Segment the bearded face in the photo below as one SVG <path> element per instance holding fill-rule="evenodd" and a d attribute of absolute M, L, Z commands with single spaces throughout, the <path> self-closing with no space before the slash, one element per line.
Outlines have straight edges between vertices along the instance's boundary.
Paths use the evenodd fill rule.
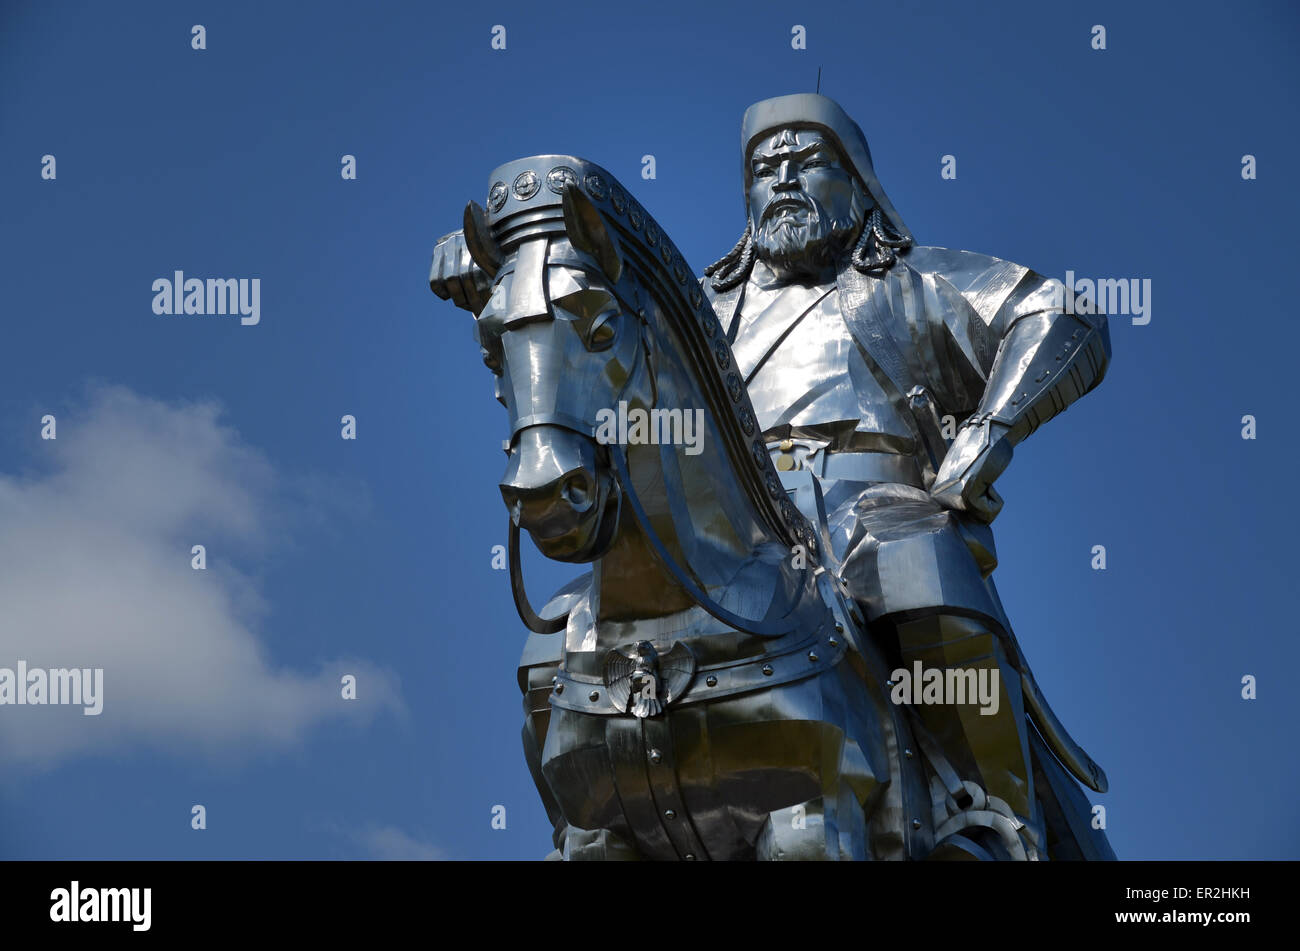
<path fill-rule="evenodd" d="M 747 196 L 756 255 L 781 277 L 792 278 L 818 275 L 848 250 L 859 230 L 868 209 L 866 196 L 855 175 L 844 165 L 835 146 L 816 130 L 784 129 L 756 145 L 750 158 L 752 179 Z"/>

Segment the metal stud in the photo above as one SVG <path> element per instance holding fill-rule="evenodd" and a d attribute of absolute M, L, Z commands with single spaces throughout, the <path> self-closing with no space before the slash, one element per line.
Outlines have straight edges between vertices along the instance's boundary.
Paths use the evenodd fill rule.
<path fill-rule="evenodd" d="M 664 815 L 667 820 L 674 820 L 676 817 L 676 812 L 671 809 L 666 809 Z"/>
<path fill-rule="evenodd" d="M 914 753 L 912 749 L 907 748 L 903 751 L 906 758 L 910 759 L 914 757 Z"/>
<path fill-rule="evenodd" d="M 589 700 L 593 702 L 598 701 L 600 696 L 599 691 L 594 690 L 589 693 Z"/>
<path fill-rule="evenodd" d="M 717 685 L 717 676 L 709 675 L 706 679 L 706 686 L 713 687 Z"/>
<path fill-rule="evenodd" d="M 558 695 L 562 694 L 564 690 L 564 684 L 560 683 L 555 686 L 554 693 Z"/>
<path fill-rule="evenodd" d="M 696 861 L 696 856 L 692 853 L 686 853 L 684 857 L 685 861 Z"/>
<path fill-rule="evenodd" d="M 812 662 L 816 663 L 819 659 L 818 655 L 814 652 L 810 651 L 808 655 L 808 659 Z"/>
<path fill-rule="evenodd" d="M 838 647 L 839 643 L 837 639 L 833 637 L 829 639 L 828 643 L 830 647 L 834 648 Z"/>
<path fill-rule="evenodd" d="M 774 668 L 769 664 L 764 664 L 761 669 L 763 674 L 767 676 L 771 676 L 774 672 Z"/>
<path fill-rule="evenodd" d="M 513 192 L 518 200 L 526 200 L 532 197 L 538 190 L 540 186 L 540 180 L 536 173 L 530 169 L 519 174 L 513 182 Z"/>
<path fill-rule="evenodd" d="M 913 818 L 911 821 L 912 828 L 915 830 L 919 830 L 922 826 L 922 821 L 918 818 Z"/>
<path fill-rule="evenodd" d="M 662 753 L 657 749 L 651 749 L 649 752 L 649 758 L 652 763 L 659 764 L 662 759 Z"/>

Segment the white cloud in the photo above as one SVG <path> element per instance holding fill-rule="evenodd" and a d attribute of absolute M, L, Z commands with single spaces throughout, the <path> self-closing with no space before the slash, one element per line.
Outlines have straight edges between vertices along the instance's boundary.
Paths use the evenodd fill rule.
<path fill-rule="evenodd" d="M 364 852 L 366 857 L 379 860 L 418 860 L 435 861 L 444 859 L 442 852 L 434 846 L 420 841 L 397 827 L 384 825 L 371 825 L 359 831 L 346 834 L 354 844 Z"/>
<path fill-rule="evenodd" d="M 79 707 L 0 705 L 0 762 L 47 765 L 81 754 L 143 744 L 170 750 L 243 751 L 294 745 L 315 725 L 334 718 L 364 720 L 382 708 L 401 711 L 397 678 L 360 660 L 344 658 L 308 669 L 285 669 L 270 662 L 258 633 L 267 608 L 253 578 L 231 566 L 230 554 L 263 555 L 284 539 L 287 509 L 321 503 L 321 480 L 293 483 L 278 474 L 264 454 L 241 443 L 237 433 L 221 424 L 216 403 L 169 404 L 145 398 L 121 387 L 92 388 L 86 406 L 59 415 L 57 440 L 40 443 L 51 463 L 39 477 L 0 475 L 0 666 L 104 668 L 104 708 L 101 716 L 84 717 Z M 340 676 L 355 673 L 361 685 L 355 702 L 340 697 Z M 195 543 L 207 544 L 208 570 L 192 570 L 190 548 Z"/>

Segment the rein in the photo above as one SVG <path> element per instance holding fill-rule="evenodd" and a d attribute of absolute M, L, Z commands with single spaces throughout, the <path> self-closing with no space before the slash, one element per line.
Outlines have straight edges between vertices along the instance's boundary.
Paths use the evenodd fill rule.
<path fill-rule="evenodd" d="M 747 618 L 730 611 L 714 600 L 693 576 L 694 572 L 685 567 L 674 557 L 653 527 L 632 482 L 622 447 L 611 446 L 610 451 L 619 490 L 619 506 L 626 499 L 655 556 L 676 582 L 700 608 L 713 617 L 738 630 L 757 636 L 769 638 L 787 634 L 796 628 L 795 612 L 802 602 L 805 588 L 801 585 L 794 601 L 787 613 L 776 620 Z M 553 634 L 565 629 L 571 612 L 547 620 L 537 614 L 528 598 L 523 580 L 519 545 L 520 529 L 511 518 L 508 527 L 508 547 L 511 588 L 517 612 L 527 628 L 539 634 Z"/>
<path fill-rule="evenodd" d="M 610 445 L 609 450 L 619 489 L 617 518 L 621 513 L 622 499 L 626 498 L 639 526 L 658 561 L 697 606 L 716 619 L 740 631 L 760 637 L 771 638 L 790 633 L 797 625 L 796 611 L 802 603 L 808 586 L 801 584 L 787 612 L 779 618 L 770 619 L 770 614 L 761 619 L 747 618 L 728 610 L 711 597 L 690 566 L 681 564 L 672 554 L 654 529 L 631 480 L 623 446 Z M 525 590 L 519 551 L 519 527 L 511 517 L 509 524 L 508 546 L 511 589 L 518 615 L 528 629 L 539 634 L 554 634 L 566 628 L 571 612 L 549 619 L 542 618 L 532 607 Z M 644 291 L 626 270 L 618 282 L 612 282 L 611 291 L 624 314 L 631 314 L 639 320 L 644 331 L 647 317 L 639 299 Z M 640 355 L 649 371 L 652 390 L 658 392 L 655 369 L 649 357 L 648 345 L 644 340 Z"/>
<path fill-rule="evenodd" d="M 518 615 L 528 629 L 539 634 L 554 634 L 566 628 L 569 617 L 569 612 L 558 618 L 544 619 L 535 612 L 531 605 L 524 586 L 519 548 L 519 527 L 513 519 L 509 518 L 508 541 L 509 569 L 512 593 Z"/>
<path fill-rule="evenodd" d="M 746 618 L 729 611 L 714 600 L 683 568 L 668 550 L 654 529 L 632 483 L 622 447 L 611 447 L 610 457 L 613 461 L 620 490 L 624 494 L 633 513 L 653 552 L 683 590 L 687 592 L 695 603 L 713 617 L 741 631 L 763 637 L 773 637 L 788 633 L 796 627 L 795 611 L 802 600 L 805 586 L 800 586 L 799 592 L 789 611 L 782 617 L 774 621 Z"/>

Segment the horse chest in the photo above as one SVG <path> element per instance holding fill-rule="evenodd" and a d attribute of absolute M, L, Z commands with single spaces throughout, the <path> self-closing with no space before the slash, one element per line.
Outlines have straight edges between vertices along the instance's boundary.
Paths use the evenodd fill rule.
<path fill-rule="evenodd" d="M 749 857 L 762 825 L 772 811 L 817 798 L 824 787 L 823 764 L 837 760 L 845 733 L 824 720 L 825 705 L 841 692 L 841 673 L 832 669 L 816 677 L 714 702 L 673 707 L 658 717 L 596 716 L 554 708 L 542 758 L 543 772 L 570 827 L 615 830 L 647 858 L 728 860 Z"/>

